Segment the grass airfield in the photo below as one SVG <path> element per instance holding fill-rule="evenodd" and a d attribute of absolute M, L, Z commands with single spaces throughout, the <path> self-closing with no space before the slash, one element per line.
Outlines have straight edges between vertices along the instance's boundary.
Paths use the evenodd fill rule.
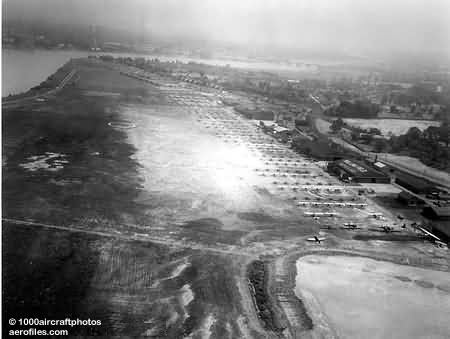
<path fill-rule="evenodd" d="M 371 230 L 387 223 L 394 224 L 395 217 L 325 173 L 320 164 L 296 154 L 260 131 L 251 123 L 220 103 L 220 92 L 155 76 L 151 83 L 124 75 L 122 66 L 83 59 L 73 63 L 77 81 L 68 84 L 58 92 L 5 109 L 3 116 L 3 237 L 5 320 L 32 308 L 35 316 L 87 317 L 102 319 L 103 327 L 94 329 L 75 329 L 73 335 L 90 335 L 172 338 L 251 338 L 302 337 L 312 335 L 299 319 L 306 317 L 304 308 L 281 306 L 281 296 L 293 291 L 295 266 L 282 261 L 298 251 L 325 251 L 337 248 L 375 253 L 393 253 L 396 258 L 425 258 L 414 263 L 419 266 L 430 261 L 441 269 L 448 267 L 449 255 L 422 241 L 390 242 L 390 237 Z M 246 276 L 246 265 L 257 258 L 268 263 L 267 291 L 283 332 L 277 333 L 264 328 L 256 312 Z M 322 244 L 318 245 L 305 241 L 309 236 L 320 233 L 328 239 Z M 357 231 L 344 230 L 341 226 L 347 222 L 358 223 L 362 228 Z M 402 230 L 394 225 L 407 240 L 413 234 L 411 230 Z M 292 296 L 282 303 L 295 305 L 299 302 Z M 367 236 L 364 241 L 353 240 L 359 232 Z M 331 213 L 331 216 L 311 217 L 311 213 Z M 345 206 L 345 202 L 363 204 L 365 207 Z M 370 216 L 375 211 L 383 215 L 383 219 Z M 270 266 L 280 260 L 280 266 Z"/>

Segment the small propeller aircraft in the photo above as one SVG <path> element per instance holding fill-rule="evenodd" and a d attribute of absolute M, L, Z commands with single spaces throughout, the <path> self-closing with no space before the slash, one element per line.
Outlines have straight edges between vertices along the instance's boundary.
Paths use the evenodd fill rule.
<path fill-rule="evenodd" d="M 314 236 L 310 238 L 307 238 L 307 241 L 311 242 L 315 242 L 320 244 L 322 240 L 323 242 L 326 238 L 324 237 Z"/>
<path fill-rule="evenodd" d="M 400 232 L 400 230 L 395 230 L 394 227 L 386 225 L 382 225 L 384 226 L 380 226 L 376 229 L 370 229 L 373 231 L 378 231 L 388 233 L 396 232 Z"/>
<path fill-rule="evenodd" d="M 384 217 L 382 213 L 378 213 L 372 212 L 373 213 L 369 213 L 369 215 L 376 219 L 380 219 L 380 220 L 384 219 Z"/>
<path fill-rule="evenodd" d="M 343 229 L 352 230 L 361 229 L 361 227 L 358 227 L 357 224 L 353 223 L 349 222 L 351 223 L 344 223 L 342 228 Z"/>
<path fill-rule="evenodd" d="M 330 217 L 337 216 L 337 213 L 331 212 L 305 212 L 304 215 L 308 217 L 322 217 L 320 216 L 326 217 Z"/>

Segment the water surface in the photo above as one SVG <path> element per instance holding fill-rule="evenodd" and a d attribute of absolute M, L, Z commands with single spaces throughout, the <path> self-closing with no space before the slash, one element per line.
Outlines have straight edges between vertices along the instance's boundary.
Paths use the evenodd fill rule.
<path fill-rule="evenodd" d="M 443 339 L 448 338 L 450 328 L 450 273 L 423 269 L 363 258 L 339 256 L 331 257 L 312 255 L 297 260 L 297 269 L 296 294 L 302 297 L 311 313 L 311 317 L 316 323 L 330 327 L 339 338 L 358 339 L 379 339 L 394 338 L 398 339 L 423 338 Z"/>

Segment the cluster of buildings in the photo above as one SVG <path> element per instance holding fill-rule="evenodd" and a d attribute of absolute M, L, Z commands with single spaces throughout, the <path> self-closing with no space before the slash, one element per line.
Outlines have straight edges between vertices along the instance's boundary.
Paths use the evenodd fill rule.
<path fill-rule="evenodd" d="M 448 222 L 450 219 L 450 192 L 445 188 L 431 183 L 424 179 L 411 175 L 400 170 L 378 161 L 371 163 L 350 159 L 342 159 L 333 162 L 329 162 L 327 168 L 329 172 L 335 175 L 345 182 L 358 183 L 380 183 L 385 184 L 392 183 L 401 190 L 397 197 L 397 201 L 403 204 L 407 207 L 418 208 L 422 211 L 422 215 L 434 221 L 431 225 L 431 230 L 444 239 L 450 239 L 450 226 Z"/>
<path fill-rule="evenodd" d="M 415 103 L 408 105 L 400 105 L 393 103 L 388 103 L 380 106 L 380 111 L 378 115 L 381 118 L 393 118 L 412 119 L 416 119 L 418 118 L 428 120 L 433 120 L 439 117 L 445 108 L 441 105 L 435 103 L 427 104 L 421 104 Z"/>
<path fill-rule="evenodd" d="M 360 161 L 353 160 L 347 159 L 343 159 L 332 162 L 329 162 L 327 168 L 329 172 L 335 175 L 345 182 L 368 183 L 390 183 L 391 180 L 389 176 L 382 172 L 377 170 L 373 167 Z"/>
<path fill-rule="evenodd" d="M 281 126 L 270 120 L 260 120 L 259 123 L 259 127 L 266 133 L 272 136 L 278 140 L 279 141 L 285 143 L 289 143 L 287 142 L 291 141 L 292 135 L 292 130 L 288 128 Z"/>

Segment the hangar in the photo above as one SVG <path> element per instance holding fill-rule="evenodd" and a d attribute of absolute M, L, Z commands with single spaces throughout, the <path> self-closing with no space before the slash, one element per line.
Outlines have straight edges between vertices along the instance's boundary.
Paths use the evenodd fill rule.
<path fill-rule="evenodd" d="M 387 175 L 361 162 L 347 159 L 343 159 L 328 164 L 328 171 L 338 176 L 341 180 L 348 181 L 363 183 L 389 183 L 390 179 Z"/>

